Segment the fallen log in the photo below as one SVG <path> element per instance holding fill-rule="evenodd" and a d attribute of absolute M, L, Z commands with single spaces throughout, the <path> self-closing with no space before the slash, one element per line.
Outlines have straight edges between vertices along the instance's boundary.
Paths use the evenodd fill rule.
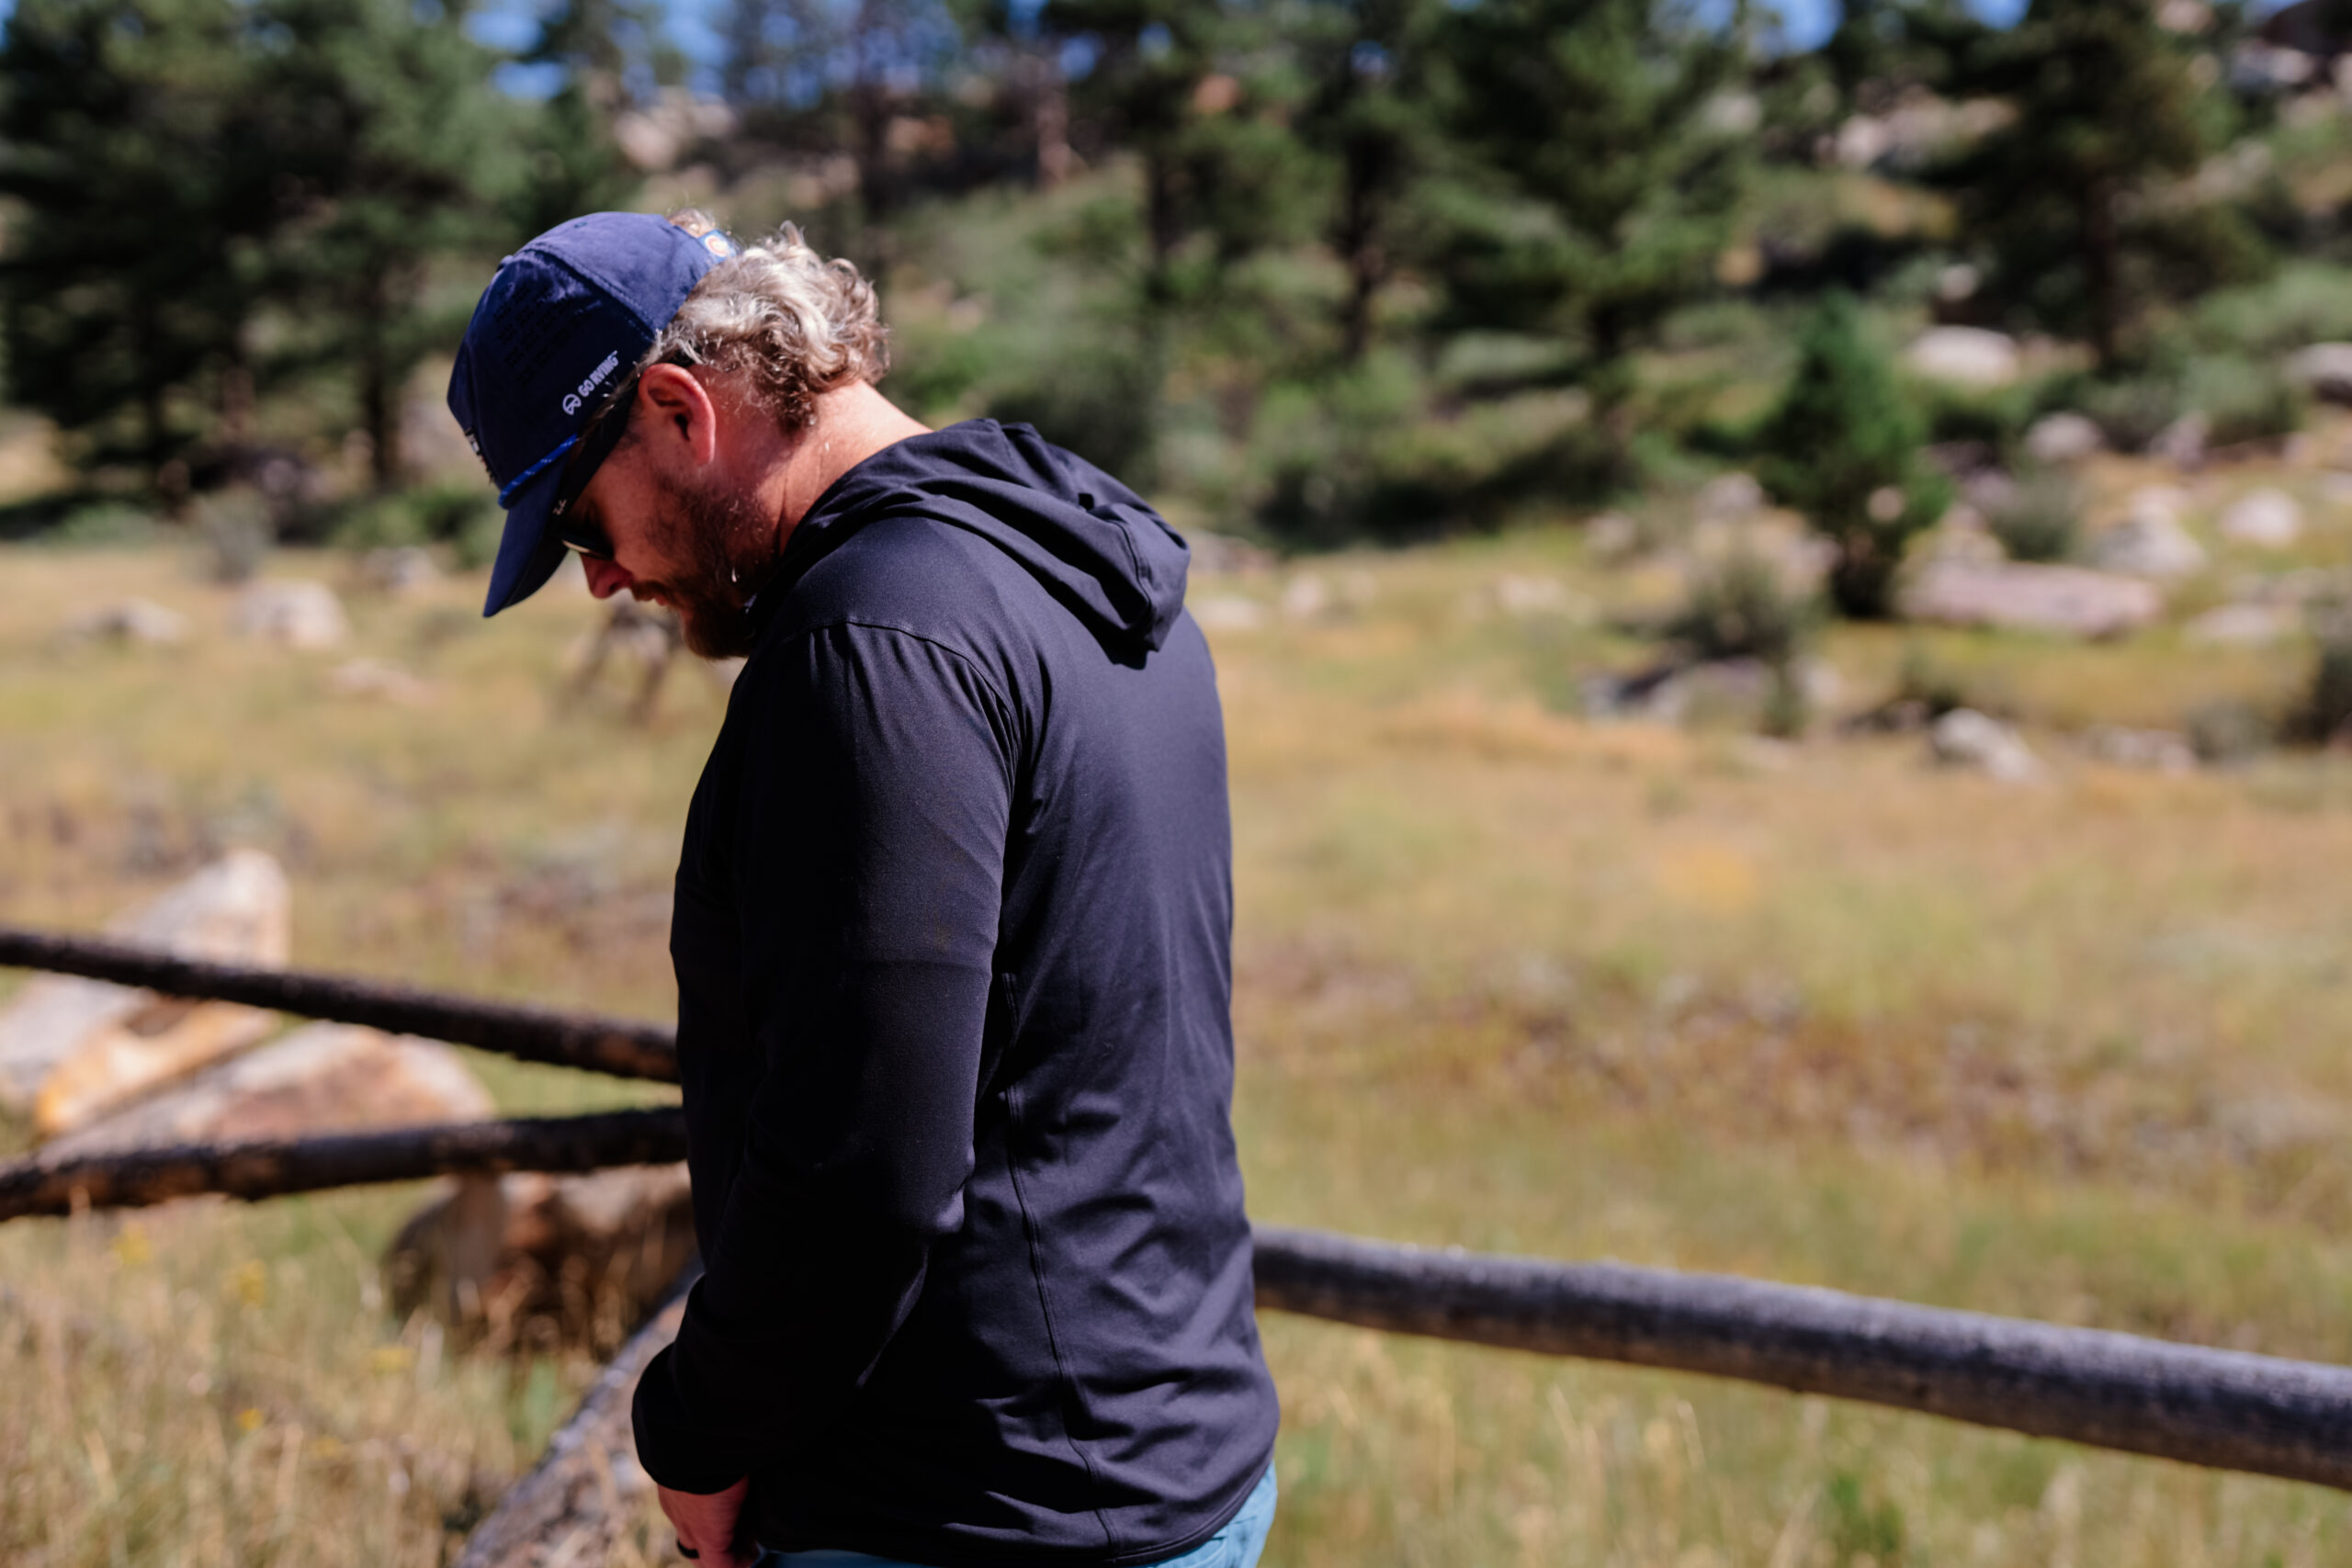
<path fill-rule="evenodd" d="M 604 1562 L 652 1483 L 636 1461 L 630 1413 L 635 1383 L 647 1362 L 675 1337 L 697 1266 L 682 1276 L 672 1297 L 604 1369 L 571 1419 L 554 1434 L 538 1463 L 503 1495 L 494 1509 L 472 1532 L 455 1568 L 538 1568 Z"/>
<path fill-rule="evenodd" d="M 83 976 L 178 997 L 209 998 L 463 1044 L 526 1060 L 586 1069 L 620 1077 L 673 1082 L 678 1078 L 673 1032 L 656 1024 L 458 998 L 354 977 L 198 961 L 118 942 L 0 926 L 0 964 Z"/>
<path fill-rule="evenodd" d="M 685 1158 L 684 1120 L 678 1108 L 655 1108 L 574 1116 L 443 1124 L 310 1137 L 139 1149 L 62 1158 L 33 1157 L 0 1167 L 0 1221 L 22 1216 L 67 1214 L 78 1208 L 103 1209 L 146 1206 L 208 1192 L 251 1201 L 311 1190 L 448 1175 L 590 1171 L 616 1166 L 670 1164 Z"/>
<path fill-rule="evenodd" d="M 2098 1447 L 2352 1490 L 2352 1369 L 1716 1275 L 1414 1248 L 1316 1232 L 1259 1227 L 1254 1269 L 1260 1305 L 1383 1330 L 1717 1376 L 1873 1404 Z"/>

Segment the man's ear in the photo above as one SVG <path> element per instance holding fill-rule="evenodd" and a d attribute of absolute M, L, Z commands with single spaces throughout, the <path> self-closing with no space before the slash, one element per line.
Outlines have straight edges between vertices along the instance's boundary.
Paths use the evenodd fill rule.
<path fill-rule="evenodd" d="M 710 465 L 718 455 L 719 410 L 703 382 L 686 367 L 662 362 L 648 367 L 639 380 L 638 424 L 643 440 L 655 451 L 699 468 Z"/>

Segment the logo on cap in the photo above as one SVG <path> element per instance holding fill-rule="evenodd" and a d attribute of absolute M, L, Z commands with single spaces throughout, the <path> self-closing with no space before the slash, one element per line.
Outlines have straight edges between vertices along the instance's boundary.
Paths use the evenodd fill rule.
<path fill-rule="evenodd" d="M 578 386 L 576 389 L 566 394 L 562 400 L 561 405 L 566 416 L 577 415 L 587 399 L 618 367 L 618 352 L 615 351 L 606 355 Z"/>

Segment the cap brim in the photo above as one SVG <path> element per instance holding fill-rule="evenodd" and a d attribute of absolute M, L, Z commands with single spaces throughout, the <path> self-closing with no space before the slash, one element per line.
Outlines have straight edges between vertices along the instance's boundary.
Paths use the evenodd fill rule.
<path fill-rule="evenodd" d="M 483 611 L 486 619 L 530 596 L 553 576 L 567 551 L 560 537 L 547 525 L 565 469 L 565 464 L 554 463 L 526 483 L 508 510 Z"/>

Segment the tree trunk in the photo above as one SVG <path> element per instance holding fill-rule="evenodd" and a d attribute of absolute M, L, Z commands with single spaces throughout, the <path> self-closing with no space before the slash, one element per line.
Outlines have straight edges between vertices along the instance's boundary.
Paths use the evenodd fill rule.
<path fill-rule="evenodd" d="M 397 399 L 389 344 L 391 280 L 380 270 L 366 278 L 359 296 L 360 340 L 357 368 L 363 423 L 371 444 L 370 464 L 372 480 L 379 492 L 393 489 L 401 474 L 401 461 Z"/>
<path fill-rule="evenodd" d="M 1147 276 L 1147 297 L 1154 308 L 1172 302 L 1173 286 L 1170 269 L 1173 254 L 1182 239 L 1181 212 L 1173 155 L 1165 148 L 1154 148 L 1146 152 L 1147 220 L 1151 255 Z"/>
<path fill-rule="evenodd" d="M 158 489 L 165 488 L 161 482 L 161 472 L 167 459 L 169 438 L 164 404 L 164 377 L 160 363 L 154 301 L 141 296 L 134 306 L 134 350 L 140 381 L 139 400 L 143 453 L 151 472 L 158 477 Z"/>
<path fill-rule="evenodd" d="M 2112 369 L 2120 353 L 2121 302 L 2120 297 L 2120 247 L 2112 182 L 2104 175 L 2093 175 L 2083 188 L 2081 211 L 2086 281 L 2090 305 L 2092 344 L 2100 370 Z"/>
<path fill-rule="evenodd" d="M 1371 343 L 1373 306 L 1385 274 L 1385 254 L 1378 241 L 1378 202 L 1373 154 L 1360 147 L 1350 147 L 1346 159 L 1346 178 L 1340 230 L 1341 248 L 1349 269 L 1350 291 L 1342 314 L 1344 358 L 1351 366 L 1361 362 Z"/>

